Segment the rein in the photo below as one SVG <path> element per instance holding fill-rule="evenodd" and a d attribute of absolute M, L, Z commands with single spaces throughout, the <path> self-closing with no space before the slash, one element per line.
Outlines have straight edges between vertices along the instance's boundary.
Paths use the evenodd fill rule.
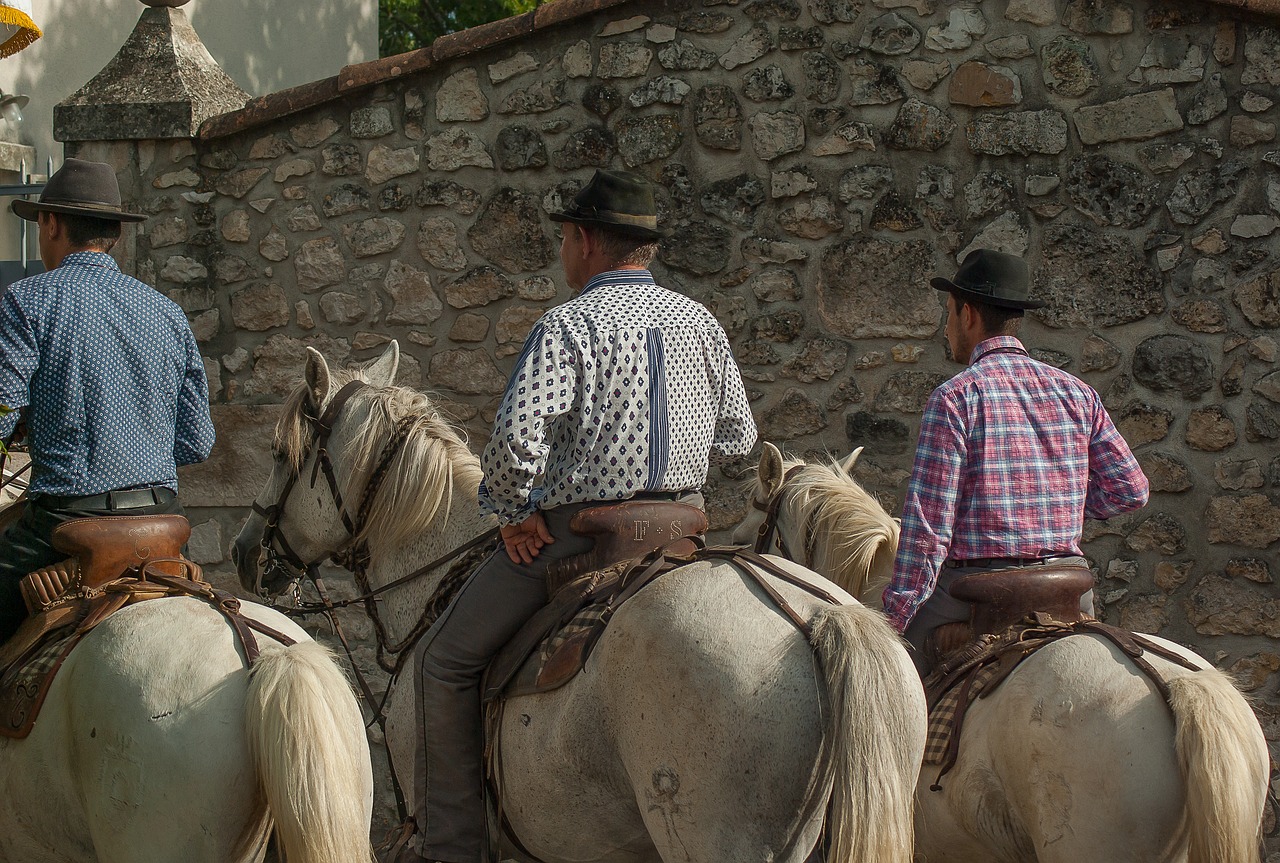
<path fill-rule="evenodd" d="M 306 415 L 315 430 L 307 455 L 314 451 L 316 459 L 311 472 L 310 486 L 314 489 L 321 470 L 351 542 L 329 556 L 335 564 L 351 571 L 361 592 L 355 597 L 334 602 L 329 596 L 318 571 L 320 559 L 304 562 L 280 531 L 279 520 L 289 495 L 302 474 L 300 470 L 293 471 L 275 503 L 265 508 L 255 501 L 251 509 L 267 521 L 260 544 L 264 563 L 258 586 L 262 593 L 264 578 L 295 580 L 300 573 L 313 583 L 320 601 L 304 602 L 296 585 L 292 606 L 273 604 L 274 609 L 292 618 L 319 615 L 326 617 L 345 652 L 359 688 L 372 713 L 365 727 L 377 724 L 386 740 L 385 706 L 393 685 L 414 647 L 448 605 L 481 556 L 490 552 L 488 546 L 500 533 L 495 527 L 406 575 L 374 589 L 368 579 L 369 552 L 366 541 L 356 541 L 366 526 L 371 506 L 395 458 L 420 420 L 417 416 L 405 416 L 397 424 L 368 479 L 354 518 L 348 512 L 328 450 L 329 438 L 339 414 L 353 396 L 370 385 L 356 379 L 343 386 L 317 419 Z M 393 645 L 376 602 L 382 595 L 414 581 L 450 561 L 454 561 L 408 634 Z M 352 649 L 335 612 L 361 602 L 375 627 L 377 663 L 392 679 L 379 698 L 353 658 Z M 402 822 L 408 815 L 400 784 L 393 771 L 393 785 Z"/>

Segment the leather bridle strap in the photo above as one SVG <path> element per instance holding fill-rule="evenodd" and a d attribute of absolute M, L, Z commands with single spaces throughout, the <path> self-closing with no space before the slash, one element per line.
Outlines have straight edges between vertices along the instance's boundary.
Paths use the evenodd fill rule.
<path fill-rule="evenodd" d="M 800 464 L 793 466 L 785 473 L 777 490 L 767 503 L 763 504 L 753 498 L 752 507 L 765 512 L 765 517 L 758 530 L 755 544 L 753 550 L 757 554 L 763 554 L 769 552 L 769 544 L 777 530 L 777 520 L 785 490 L 786 484 L 801 472 L 806 465 Z M 779 540 L 781 549 L 787 557 L 793 557 L 785 547 L 785 542 Z"/>
<path fill-rule="evenodd" d="M 307 416 L 315 431 L 311 446 L 316 448 L 316 460 L 312 470 L 311 485 L 313 489 L 319 471 L 323 468 L 325 478 L 345 528 L 354 536 L 356 532 L 354 523 L 346 510 L 327 449 L 328 440 L 337 417 L 350 399 L 369 384 L 359 380 L 353 380 L 342 387 L 330 401 L 318 419 Z M 293 549 L 279 528 L 279 519 L 289 495 L 301 475 L 296 470 L 289 477 L 276 502 L 265 507 L 254 501 L 251 506 L 252 511 L 263 517 L 266 522 L 261 544 L 270 556 L 278 551 L 288 564 L 300 573 L 310 572 L 320 561 L 307 562 Z"/>
<path fill-rule="evenodd" d="M 349 533 L 353 536 L 357 533 L 355 524 L 348 512 L 342 497 L 327 447 L 334 423 L 347 402 L 358 392 L 369 385 L 363 381 L 353 380 L 342 387 L 330 401 L 321 415 L 314 423 L 317 431 L 315 442 L 316 450 L 316 460 L 312 470 L 311 487 L 315 486 L 317 472 L 322 469 L 343 523 Z"/>

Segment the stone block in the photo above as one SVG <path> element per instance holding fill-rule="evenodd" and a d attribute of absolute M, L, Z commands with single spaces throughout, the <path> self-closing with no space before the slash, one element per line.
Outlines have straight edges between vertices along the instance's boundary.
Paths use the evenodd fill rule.
<path fill-rule="evenodd" d="M 1068 137 L 1065 117 L 1060 112 L 1053 110 L 1041 110 L 992 115 L 988 114 L 977 117 L 966 126 L 966 134 L 969 147 L 975 153 L 991 155 L 1023 155 L 1038 154 L 1055 155 L 1066 149 Z"/>
<path fill-rule="evenodd" d="M 1172 88 L 1125 97 L 1099 105 L 1079 107 L 1072 116 L 1083 144 L 1094 144 L 1124 140 L 1145 140 L 1182 129 L 1184 124 Z"/>
<path fill-rule="evenodd" d="M 1022 103 L 1022 92 L 1020 79 L 1014 71 L 1007 67 L 990 65 L 977 61 L 968 61 L 960 65 L 950 79 L 947 97 L 951 103 L 975 107 L 1006 107 Z"/>
<path fill-rule="evenodd" d="M 183 504 L 187 507 L 248 507 L 265 485 L 272 468 L 271 441 L 281 408 L 277 405 L 248 406 L 244 405 L 212 405 L 210 411 L 214 422 L 216 438 L 210 458 L 203 463 L 181 467 L 178 472 Z M 294 373 L 294 381 L 301 382 L 302 366 L 300 361 Z"/>

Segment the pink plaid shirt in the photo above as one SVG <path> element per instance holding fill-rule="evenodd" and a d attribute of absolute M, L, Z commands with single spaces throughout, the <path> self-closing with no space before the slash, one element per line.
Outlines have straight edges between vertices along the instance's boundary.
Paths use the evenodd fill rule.
<path fill-rule="evenodd" d="M 1072 375 L 1032 359 L 1016 338 L 1005 336 L 985 340 L 974 349 L 969 368 L 934 390 L 924 410 L 915 461 L 903 512 L 901 536 L 892 581 L 884 593 L 884 611 L 901 632 L 933 592 L 943 561 L 998 557 L 1037 557 L 1082 553 L 1079 545 L 1084 518 L 1105 519 L 1143 506 L 1148 498 L 1148 481 L 1105 410 L 1096 391 Z"/>

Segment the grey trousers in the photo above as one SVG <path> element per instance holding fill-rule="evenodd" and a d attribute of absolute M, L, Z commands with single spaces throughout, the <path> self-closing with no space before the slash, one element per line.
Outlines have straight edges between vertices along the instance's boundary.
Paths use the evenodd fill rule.
<path fill-rule="evenodd" d="M 416 682 L 419 714 L 414 781 L 417 852 L 426 859 L 457 863 L 483 863 L 487 815 L 484 808 L 483 741 L 480 683 L 488 663 L 531 616 L 548 602 L 543 574 L 551 562 L 589 551 L 594 542 L 569 531 L 569 520 L 580 510 L 611 501 L 574 504 L 542 511 L 554 542 L 543 547 L 538 557 L 528 565 L 514 563 L 501 547 L 482 563 L 423 639 Z M 703 497 L 691 492 L 679 501 L 703 507 Z"/>
<path fill-rule="evenodd" d="M 934 592 L 919 609 L 903 634 L 910 645 L 911 657 L 921 675 L 925 674 L 925 646 L 931 633 L 940 626 L 950 623 L 970 621 L 971 604 L 956 599 L 949 594 L 950 585 L 958 577 L 977 573 L 995 571 L 989 567 L 957 567 L 947 563 L 941 568 Z M 1088 566 L 1087 560 L 1081 556 L 1053 558 L 1053 566 Z M 1093 590 L 1082 595 L 1080 606 L 1082 613 L 1093 615 Z M 1004 567 L 1000 571 L 1032 570 L 1047 564 L 1040 563 L 1026 566 Z"/>

